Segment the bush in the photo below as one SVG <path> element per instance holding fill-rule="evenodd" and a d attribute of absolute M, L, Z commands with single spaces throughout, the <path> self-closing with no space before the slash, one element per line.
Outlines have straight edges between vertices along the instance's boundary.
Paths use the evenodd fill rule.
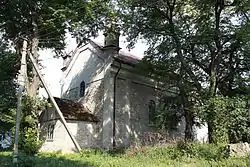
<path fill-rule="evenodd" d="M 219 161 L 223 159 L 225 159 L 229 157 L 229 155 L 226 149 L 226 145 L 220 144 L 207 144 L 195 142 L 190 142 L 178 141 L 177 143 L 171 144 L 165 146 L 149 147 L 137 147 L 134 149 L 130 149 L 127 153 L 126 151 L 126 156 L 146 156 L 150 158 L 150 159 L 159 158 L 165 158 L 173 160 L 178 160 L 178 161 L 186 158 L 190 158 L 203 159 L 209 161 Z"/>
<path fill-rule="evenodd" d="M 177 148 L 187 156 L 193 158 L 200 158 L 208 160 L 215 160 L 215 161 L 223 159 L 228 157 L 228 154 L 225 149 L 225 145 L 211 144 L 205 144 L 192 142 L 192 143 L 179 142 L 177 145 Z"/>
<path fill-rule="evenodd" d="M 171 132 L 177 130 L 178 123 L 180 122 L 182 117 L 184 113 L 182 113 L 181 106 L 180 102 L 179 97 L 173 97 L 168 95 L 164 95 L 160 98 L 159 102 L 160 101 L 158 105 L 157 106 L 157 113 L 155 122 L 156 126 L 160 129 L 166 130 L 169 132 Z"/>
<path fill-rule="evenodd" d="M 32 167 L 36 165 L 36 159 L 32 156 L 28 156 L 24 153 L 19 153 L 18 159 L 19 158 L 18 166 L 21 167 Z"/>
<path fill-rule="evenodd" d="M 41 140 L 39 140 L 38 135 L 38 129 L 36 128 L 25 128 L 21 135 L 20 144 L 21 147 L 24 152 L 29 155 L 33 155 L 37 153 L 38 153 L 38 151 L 41 147 L 43 143 L 43 141 Z"/>
<path fill-rule="evenodd" d="M 101 150 L 95 149 L 83 149 L 82 151 L 81 149 L 80 156 L 83 157 L 89 157 L 93 155 L 107 156 L 109 154 L 106 152 Z"/>
<path fill-rule="evenodd" d="M 231 98 L 222 96 L 216 96 L 205 101 L 202 105 L 197 107 L 198 115 L 206 122 L 210 125 L 211 129 L 209 133 L 213 143 L 224 143 L 249 142 L 250 140 L 250 113 L 247 104 L 247 97 L 242 96 L 236 97 Z"/>
<path fill-rule="evenodd" d="M 20 128 L 20 141 L 19 139 L 20 150 L 23 150 L 26 154 L 31 155 L 36 154 L 42 145 L 43 141 L 39 139 L 39 129 L 38 125 L 39 121 L 38 119 L 39 117 L 39 113 L 43 110 L 45 110 L 48 105 L 48 103 L 44 100 L 40 99 L 36 99 L 29 97 L 27 97 L 23 99 L 22 116 Z"/>

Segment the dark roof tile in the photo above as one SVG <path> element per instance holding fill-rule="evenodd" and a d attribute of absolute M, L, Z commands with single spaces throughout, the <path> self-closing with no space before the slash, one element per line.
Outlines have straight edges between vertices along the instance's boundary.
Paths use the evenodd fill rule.
<path fill-rule="evenodd" d="M 76 101 L 54 97 L 55 100 L 62 113 L 65 118 L 66 119 L 71 120 L 86 121 L 95 122 L 99 122 L 99 118 L 98 120 L 97 116 L 93 115 L 89 109 L 81 103 Z"/>

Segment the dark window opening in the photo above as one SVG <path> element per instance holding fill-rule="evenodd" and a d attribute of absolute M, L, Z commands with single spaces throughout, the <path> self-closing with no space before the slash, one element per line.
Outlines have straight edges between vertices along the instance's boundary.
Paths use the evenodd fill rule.
<path fill-rule="evenodd" d="M 80 85 L 80 97 L 84 97 L 85 93 L 85 82 L 83 80 Z"/>
<path fill-rule="evenodd" d="M 55 125 L 53 124 L 48 124 L 47 135 L 47 140 L 53 140 L 54 138 L 54 129 Z"/>
<path fill-rule="evenodd" d="M 156 121 L 156 104 L 154 100 L 150 100 L 148 103 L 149 118 L 149 125 L 155 125 Z"/>

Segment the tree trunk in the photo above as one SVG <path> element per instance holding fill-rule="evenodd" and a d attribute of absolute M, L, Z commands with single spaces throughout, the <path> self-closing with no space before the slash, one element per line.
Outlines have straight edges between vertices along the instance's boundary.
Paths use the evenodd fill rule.
<path fill-rule="evenodd" d="M 33 66 L 32 68 L 32 75 L 33 75 L 30 82 L 28 90 L 28 95 L 31 97 L 35 98 L 38 94 L 39 89 L 40 85 L 40 80 L 38 75 L 35 69 L 34 68 Z M 35 22 L 33 22 L 34 30 L 34 35 L 32 39 L 31 46 L 31 52 L 37 64 L 38 64 L 38 60 L 39 56 L 38 51 L 38 46 L 39 42 L 37 30 L 37 26 Z"/>
<path fill-rule="evenodd" d="M 180 79 L 179 84 L 181 100 L 183 115 L 184 113 L 185 123 L 185 140 L 190 141 L 192 141 L 194 139 L 193 126 L 194 121 L 193 120 L 193 116 L 192 111 L 189 110 L 187 104 L 188 106 L 188 99 L 186 98 L 186 94 L 185 92 L 183 79 L 184 75 L 184 67 L 186 67 L 182 65 L 181 67 L 180 74 Z"/>
<path fill-rule="evenodd" d="M 208 141 L 209 143 L 213 143 L 214 142 L 213 135 L 213 127 L 211 122 L 209 121 L 207 122 L 208 126 Z"/>
<path fill-rule="evenodd" d="M 216 72 L 213 70 L 213 66 L 212 68 L 210 78 L 209 96 L 208 98 L 210 98 L 214 96 L 215 96 L 216 92 L 217 80 Z M 208 117 L 210 117 L 208 121 L 207 120 L 208 128 L 208 137 L 209 143 L 213 143 L 214 142 L 213 135 L 213 125 L 212 121 L 215 119 L 211 116 Z"/>
<path fill-rule="evenodd" d="M 209 95 L 209 97 L 213 97 L 216 93 L 217 78 L 216 73 L 214 70 L 211 71 L 210 80 Z"/>
<path fill-rule="evenodd" d="M 201 85 L 198 81 L 197 78 L 190 67 L 189 64 L 187 64 L 183 55 L 182 49 L 182 45 L 180 40 L 176 32 L 174 20 L 173 21 L 174 16 L 173 12 L 175 7 L 175 1 L 171 4 L 168 0 L 167 2 L 169 10 L 168 18 L 171 34 L 176 46 L 175 49 L 176 49 L 177 57 L 181 64 L 180 75 L 180 79 L 179 83 L 180 93 L 181 98 L 182 108 L 184 115 L 186 124 L 185 133 L 185 139 L 188 140 L 192 140 L 194 139 L 193 132 L 193 119 L 192 114 L 190 110 L 188 110 L 188 100 L 186 97 L 186 91 L 184 87 L 185 84 L 183 80 L 184 74 L 184 73 L 188 74 L 191 79 L 194 83 L 198 91 L 199 91 L 202 89 Z"/>
<path fill-rule="evenodd" d="M 35 70 L 33 66 L 32 70 L 32 74 L 33 74 L 30 84 L 29 91 L 29 96 L 34 97 L 36 97 L 38 93 L 40 85 L 40 81 L 36 71 Z M 31 41 L 33 41 L 32 44 L 32 55 L 33 55 L 35 59 L 37 64 L 38 64 L 38 59 L 39 57 L 37 49 L 38 45 L 38 40 L 39 39 L 35 38 Z"/>
<path fill-rule="evenodd" d="M 185 140 L 189 141 L 193 141 L 194 139 L 194 135 L 193 126 L 194 124 L 193 115 L 191 111 L 187 109 L 184 109 L 184 113 L 186 125 L 185 123 L 186 127 L 185 125 Z"/>
<path fill-rule="evenodd" d="M 215 33 L 214 38 L 216 46 L 217 52 L 217 54 L 215 53 L 211 53 L 210 71 L 210 85 L 208 94 L 208 98 L 214 97 L 216 94 L 217 80 L 216 66 L 219 64 L 221 47 L 221 43 L 219 39 L 220 31 L 220 15 L 223 8 L 223 3 L 222 5 L 221 1 L 217 1 L 215 5 Z M 210 115 L 208 121 L 207 119 L 208 129 L 208 137 L 209 143 L 213 143 L 214 142 L 213 135 L 213 121 L 214 119 L 212 115 Z M 217 59 L 216 57 L 217 56 Z"/>

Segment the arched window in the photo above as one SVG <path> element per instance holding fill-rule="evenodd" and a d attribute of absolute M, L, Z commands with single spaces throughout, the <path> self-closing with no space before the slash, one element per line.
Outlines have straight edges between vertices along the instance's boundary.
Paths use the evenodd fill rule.
<path fill-rule="evenodd" d="M 149 118 L 149 125 L 154 125 L 156 120 L 156 104 L 154 100 L 150 100 L 148 103 Z"/>
<path fill-rule="evenodd" d="M 49 141 L 53 141 L 54 137 L 54 134 L 55 124 L 51 123 L 49 125 L 48 123 L 47 132 L 47 140 Z"/>
<path fill-rule="evenodd" d="M 85 82 L 83 80 L 80 85 L 80 97 L 84 97 L 85 93 Z"/>

